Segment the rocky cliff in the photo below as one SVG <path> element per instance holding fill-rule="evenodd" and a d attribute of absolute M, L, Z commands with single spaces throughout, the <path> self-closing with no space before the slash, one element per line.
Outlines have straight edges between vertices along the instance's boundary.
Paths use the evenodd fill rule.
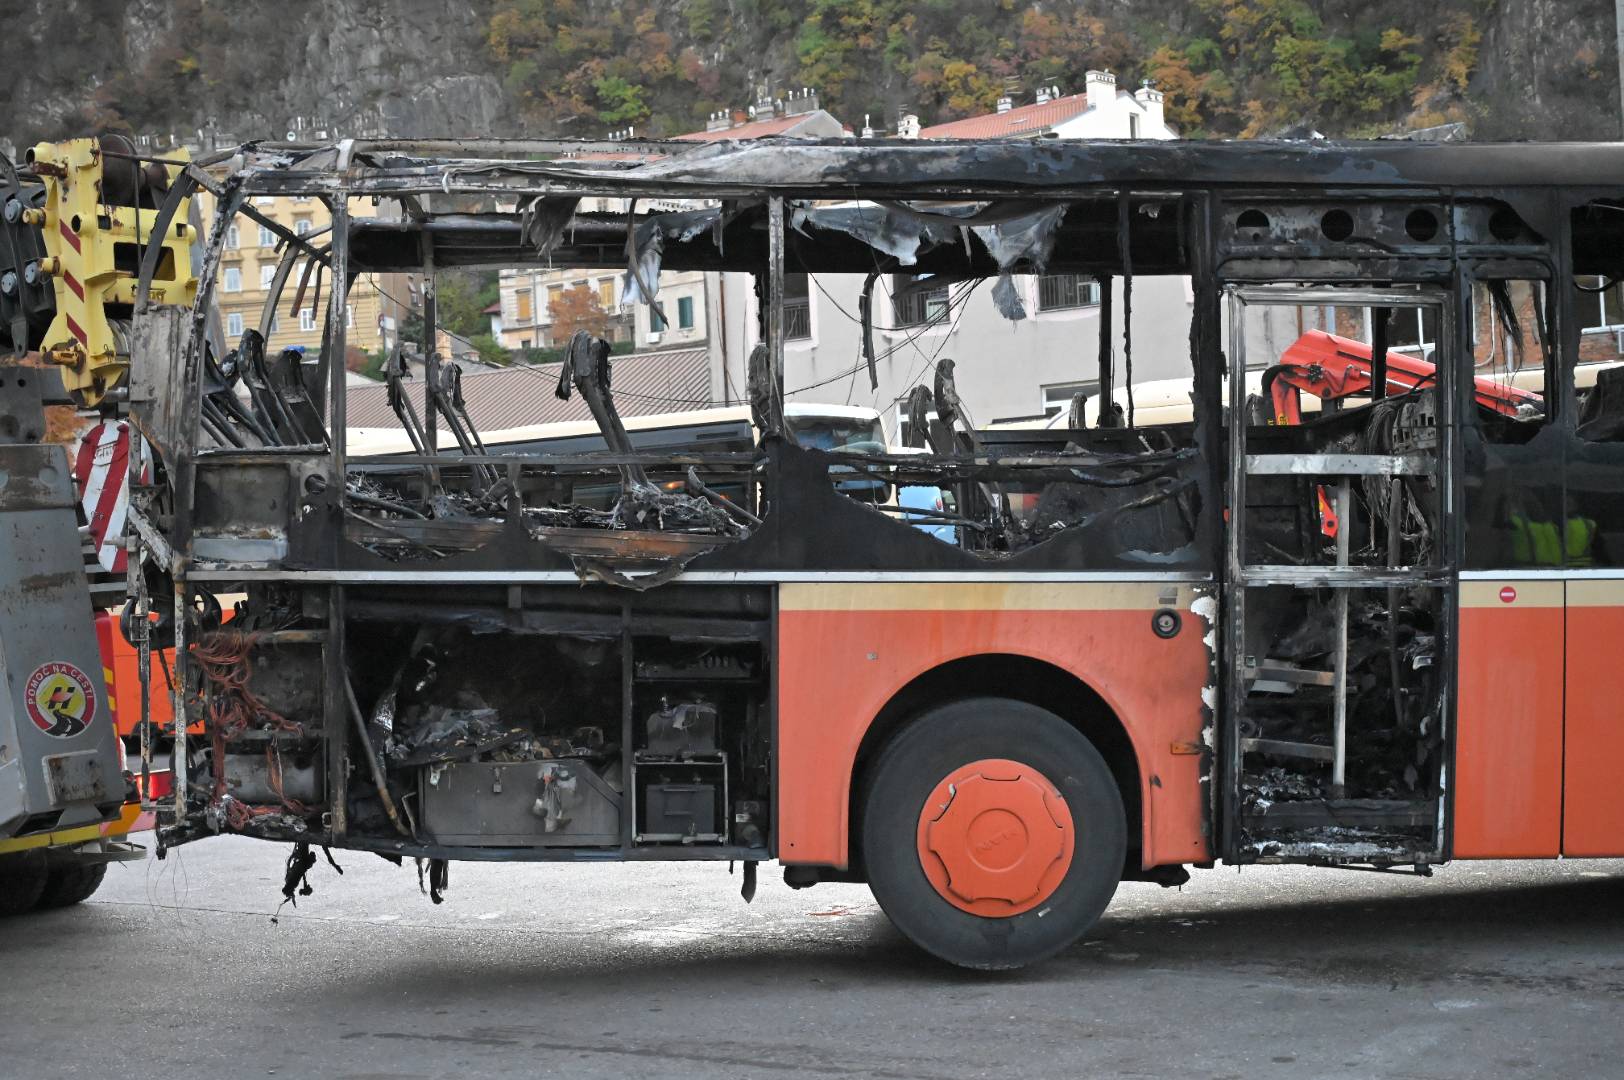
<path fill-rule="evenodd" d="M 486 4 L 421 0 L 278 0 L 274 3 L 224 3 L 193 0 L 10 0 L 0 5 L 0 70 L 16 74 L 0 82 L 0 132 L 20 147 L 39 138 L 58 137 L 119 119 L 142 131 L 186 136 L 208 129 L 239 139 L 282 136 L 299 120 L 346 134 L 383 133 L 411 136 L 471 132 L 518 134 L 521 126 L 485 55 Z"/>

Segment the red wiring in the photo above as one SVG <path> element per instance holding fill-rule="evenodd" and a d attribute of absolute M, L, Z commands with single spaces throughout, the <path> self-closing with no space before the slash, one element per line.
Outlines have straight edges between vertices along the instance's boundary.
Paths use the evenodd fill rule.
<path fill-rule="evenodd" d="M 213 783 L 210 806 L 223 809 L 228 825 L 239 832 L 258 817 L 286 813 L 302 817 L 309 812 L 304 804 L 283 795 L 281 759 L 274 741 L 267 745 L 266 753 L 269 782 L 281 805 L 253 806 L 234 798 L 227 799 L 224 761 L 226 746 L 250 729 L 302 735 L 303 726 L 273 710 L 248 687 L 252 667 L 249 657 L 259 638 L 255 633 L 223 629 L 209 635 L 191 647 L 191 656 L 197 661 L 205 684 L 206 726 L 211 738 Z"/>

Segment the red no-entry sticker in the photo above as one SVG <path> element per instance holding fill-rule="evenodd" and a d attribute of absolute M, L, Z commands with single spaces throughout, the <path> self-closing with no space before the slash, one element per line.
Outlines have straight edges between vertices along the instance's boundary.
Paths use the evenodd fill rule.
<path fill-rule="evenodd" d="M 1499 597 L 1501 601 L 1508 604 L 1514 602 L 1518 594 L 1513 586 L 1503 586 L 1499 593 Z"/>

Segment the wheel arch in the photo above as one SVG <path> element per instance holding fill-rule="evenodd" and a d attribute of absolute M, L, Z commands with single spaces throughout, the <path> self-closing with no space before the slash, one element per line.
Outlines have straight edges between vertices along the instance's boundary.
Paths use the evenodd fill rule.
<path fill-rule="evenodd" d="M 1121 794 L 1127 826 L 1128 848 L 1126 869 L 1131 871 L 1139 865 L 1143 842 L 1142 766 L 1133 741 L 1118 712 L 1095 687 L 1069 670 L 1046 660 L 1014 653 L 983 653 L 951 659 L 919 674 L 895 692 L 871 721 L 857 749 L 848 792 L 848 809 L 850 866 L 860 876 L 862 872 L 861 803 L 871 770 L 883 747 L 911 721 L 934 707 L 973 697 L 997 697 L 1033 705 L 1054 713 L 1088 738 L 1105 760 Z"/>

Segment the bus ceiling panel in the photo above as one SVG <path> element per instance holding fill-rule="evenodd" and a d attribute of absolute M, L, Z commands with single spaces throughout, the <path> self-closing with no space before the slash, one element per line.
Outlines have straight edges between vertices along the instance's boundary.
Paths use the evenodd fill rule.
<path fill-rule="evenodd" d="M 1222 281 L 1233 283 L 1329 283 L 1356 285 L 1409 284 L 1447 285 L 1451 279 L 1453 266 L 1447 259 L 1435 258 L 1404 259 L 1383 256 L 1363 259 L 1346 258 L 1280 257 L 1231 257 L 1220 262 L 1218 270 Z"/>
<path fill-rule="evenodd" d="M 413 272 L 422 268 L 426 236 L 432 237 L 435 262 L 440 266 L 506 266 L 541 265 L 624 269 L 626 218 L 607 215 L 577 215 L 558 245 L 543 256 L 522 239 L 517 216 L 448 215 L 419 222 L 355 219 L 350 228 L 351 267 L 363 272 Z M 955 228 L 926 229 L 900 243 L 894 234 L 871 237 L 823 224 L 824 212 L 812 209 L 786 235 L 786 266 L 792 272 L 865 274 L 873 269 L 961 278 L 993 276 L 1001 269 L 986 243 Z M 726 220 L 718 246 L 714 228 L 688 229 L 669 221 L 678 215 L 639 215 L 640 248 L 657 227 L 662 233 L 660 269 L 758 271 L 766 265 L 766 239 L 753 212 Z M 1091 208 L 1070 204 L 1051 241 L 1043 267 L 1054 272 L 1118 273 L 1122 267 L 1114 209 L 1109 220 Z M 1132 266 L 1137 274 L 1187 273 L 1176 211 L 1163 204 L 1142 204 L 1130 231 Z M 1032 258 L 1020 258 L 1012 267 L 1017 273 L 1040 268 Z M 868 209 L 889 224 L 901 217 L 874 206 Z M 1150 205 L 1156 215 L 1141 210 Z"/>

